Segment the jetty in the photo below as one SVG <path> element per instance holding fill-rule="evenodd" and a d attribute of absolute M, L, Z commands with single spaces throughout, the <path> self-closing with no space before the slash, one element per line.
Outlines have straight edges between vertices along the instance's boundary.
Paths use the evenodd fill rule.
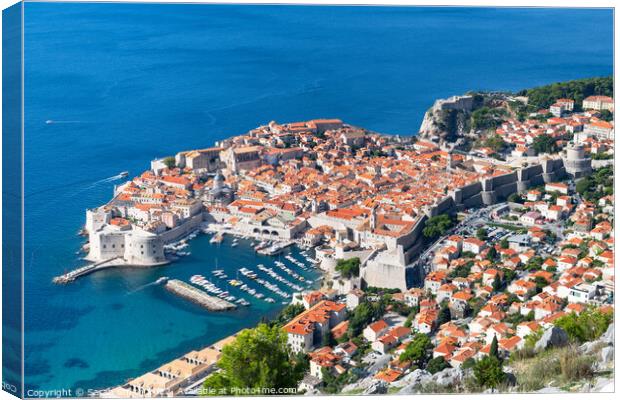
<path fill-rule="evenodd" d="M 52 282 L 56 284 L 66 284 L 71 282 L 80 277 L 94 272 L 100 270 L 112 267 L 118 266 L 118 263 L 112 262 L 118 259 L 123 259 L 122 257 L 118 256 L 112 258 L 101 261 L 97 263 L 87 265 L 71 271 L 59 276 L 53 278 Z"/>
<path fill-rule="evenodd" d="M 257 250 L 257 253 L 264 255 L 274 256 L 280 253 L 286 248 L 296 243 L 292 241 L 285 241 L 287 242 L 282 242 L 276 243 L 268 247 Z"/>
<path fill-rule="evenodd" d="M 166 283 L 165 288 L 171 292 L 181 297 L 191 301 L 212 311 L 224 311 L 238 308 L 236 305 L 225 300 L 210 295 L 205 292 L 182 281 L 173 278 Z"/>

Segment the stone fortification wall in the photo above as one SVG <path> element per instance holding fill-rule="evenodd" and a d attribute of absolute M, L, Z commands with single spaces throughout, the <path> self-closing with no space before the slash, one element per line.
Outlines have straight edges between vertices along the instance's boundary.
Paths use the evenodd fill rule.
<path fill-rule="evenodd" d="M 389 288 L 395 288 L 403 291 L 407 290 L 407 269 L 399 265 L 391 264 L 386 264 L 374 261 L 367 267 L 363 270 L 362 277 L 366 286 Z"/>
<path fill-rule="evenodd" d="M 192 217 L 181 225 L 162 233 L 158 235 L 161 239 L 164 244 L 170 243 L 175 241 L 189 234 L 193 231 L 199 228 L 199 227 L 203 221 L 203 214 L 201 213 Z"/>
<path fill-rule="evenodd" d="M 464 96 L 454 96 L 450 98 L 446 99 L 441 99 L 436 101 L 433 106 L 433 111 L 446 110 L 452 110 L 471 111 L 473 107 L 473 96 L 466 95 Z"/>
<path fill-rule="evenodd" d="M 412 240 L 407 247 L 403 246 L 404 252 L 404 259 L 406 264 L 412 263 L 413 259 L 419 252 L 423 243 L 423 240 L 420 240 L 425 224 L 428 218 L 426 215 L 422 215 L 418 220 L 412 230 Z"/>
<path fill-rule="evenodd" d="M 411 266 L 423 248 L 422 232 L 426 222 L 429 217 L 445 213 L 452 213 L 466 208 L 483 206 L 506 200 L 512 193 L 521 192 L 531 187 L 558 180 L 564 177 L 566 173 L 561 159 L 548 159 L 537 165 L 533 165 L 505 174 L 483 179 L 455 190 L 435 205 L 425 210 L 426 215 L 421 215 L 411 233 L 406 236 L 406 240 L 399 242 L 398 251 L 381 252 L 371 259 L 363 270 L 362 275 L 366 285 L 404 290 L 423 281 L 424 277 L 423 268 Z"/>
<path fill-rule="evenodd" d="M 478 181 L 465 186 L 463 186 L 460 190 L 462 195 L 462 199 L 464 200 L 477 194 L 479 194 L 482 189 L 482 184 Z"/>
<path fill-rule="evenodd" d="M 132 234 L 126 235 L 125 252 L 124 258 L 129 265 L 140 266 L 148 266 L 166 263 L 166 259 L 164 255 L 163 247 L 163 243 L 161 239 L 158 235 L 150 234 Z"/>
<path fill-rule="evenodd" d="M 454 200 L 458 209 L 487 205 L 491 205 L 506 200 L 511 194 L 524 191 L 529 188 L 562 179 L 566 174 L 562 158 L 541 160 L 541 164 L 525 167 L 515 171 L 489 178 L 484 178 L 477 182 L 465 186 L 452 192 L 451 196 Z"/>

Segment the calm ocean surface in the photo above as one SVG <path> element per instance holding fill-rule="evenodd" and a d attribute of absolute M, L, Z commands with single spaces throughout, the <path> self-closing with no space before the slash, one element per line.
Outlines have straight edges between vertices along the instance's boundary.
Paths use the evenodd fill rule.
<path fill-rule="evenodd" d="M 82 264 L 76 254 L 83 240 L 75 235 L 83 223 L 85 208 L 98 206 L 110 198 L 115 181 L 105 180 L 127 169 L 133 176 L 148 167 L 149 160 L 187 149 L 212 145 L 215 140 L 241 133 L 274 119 L 282 122 L 332 116 L 381 132 L 405 135 L 417 133 L 423 114 L 435 99 L 475 89 L 515 90 L 556 81 L 612 74 L 612 12 L 607 10 L 297 7 L 27 3 L 25 8 L 26 232 L 26 389 L 102 388 L 121 383 L 178 356 L 256 323 L 262 315 L 274 315 L 282 306 L 256 302 L 250 308 L 230 313 L 211 314 L 171 296 L 153 282 L 162 275 L 187 279 L 198 272 L 206 275 L 216 264 L 229 271 L 262 262 L 272 267 L 274 261 L 256 256 L 245 242 L 234 250 L 227 244 L 212 246 L 205 235 L 191 243 L 191 256 L 167 267 L 142 271 L 131 270 L 101 272 L 64 287 L 51 285 L 51 277 Z"/>

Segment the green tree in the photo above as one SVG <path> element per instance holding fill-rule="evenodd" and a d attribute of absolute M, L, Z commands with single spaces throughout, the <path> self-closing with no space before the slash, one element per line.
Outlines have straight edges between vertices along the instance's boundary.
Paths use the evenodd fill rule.
<path fill-rule="evenodd" d="M 584 177 L 577 182 L 575 186 L 575 189 L 579 194 L 583 195 L 588 191 L 590 190 L 593 185 L 593 180 L 589 177 Z"/>
<path fill-rule="evenodd" d="M 613 113 L 608 110 L 602 110 L 601 112 L 601 116 L 600 118 L 605 121 L 610 122 L 608 121 L 613 121 L 614 117 Z"/>
<path fill-rule="evenodd" d="M 504 120 L 507 115 L 507 110 L 503 108 L 491 108 L 485 106 L 474 111 L 471 116 L 471 125 L 474 130 L 479 130 L 486 131 L 493 130 L 499 126 Z M 492 137 L 490 145 L 499 145 L 499 141 Z"/>
<path fill-rule="evenodd" d="M 471 266 L 470 266 L 466 264 L 466 265 L 459 266 L 455 268 L 449 273 L 449 277 L 453 279 L 454 278 L 458 277 L 465 278 L 471 273 Z"/>
<path fill-rule="evenodd" d="M 443 304 L 441 308 L 438 316 L 437 325 L 440 326 L 445 323 L 450 321 L 451 319 L 451 315 L 450 310 L 447 303 Z"/>
<path fill-rule="evenodd" d="M 499 135 L 495 134 L 494 134 L 492 135 L 491 135 L 486 139 L 484 143 L 485 147 L 489 147 L 490 148 L 494 151 L 496 152 L 500 152 L 504 147 L 506 143 L 504 141 Z"/>
<path fill-rule="evenodd" d="M 452 366 L 447 362 L 443 356 L 439 356 L 434 358 L 427 363 L 426 369 L 429 373 L 434 374 Z"/>
<path fill-rule="evenodd" d="M 447 214 L 439 214 L 441 215 L 434 216 L 430 218 L 425 222 L 425 226 L 423 230 L 423 235 L 430 239 L 434 239 L 441 236 L 445 234 L 448 229 L 453 226 L 454 222 L 453 218 Z"/>
<path fill-rule="evenodd" d="M 486 241 L 488 238 L 487 231 L 486 229 L 481 227 L 476 232 L 476 236 L 479 240 L 484 241 Z"/>
<path fill-rule="evenodd" d="M 234 341 L 223 348 L 221 357 L 217 364 L 220 370 L 207 378 L 204 383 L 204 387 L 210 393 L 214 390 L 216 395 L 231 394 L 233 389 L 262 388 L 295 388 L 303 376 L 307 365 L 296 360 L 291 353 L 287 343 L 287 334 L 278 326 L 270 326 L 260 323 L 256 328 L 243 330 Z"/>
<path fill-rule="evenodd" d="M 333 337 L 330 331 L 328 330 L 327 330 L 323 333 L 322 338 L 321 345 L 322 347 L 329 346 L 333 346 L 336 342 Z"/>
<path fill-rule="evenodd" d="M 474 358 L 472 357 L 473 358 L 469 358 L 462 364 L 462 368 L 463 370 L 472 368 L 474 367 L 476 363 Z"/>
<path fill-rule="evenodd" d="M 493 281 L 492 286 L 494 292 L 498 292 L 501 290 L 502 286 L 502 282 L 500 277 L 499 274 L 496 274 Z"/>
<path fill-rule="evenodd" d="M 358 378 L 353 372 L 349 371 L 340 375 L 336 375 L 331 371 L 328 368 L 322 367 L 321 372 L 323 379 L 324 384 L 323 391 L 329 394 L 336 394 L 340 393 L 342 389 L 346 384 L 358 379 Z"/>
<path fill-rule="evenodd" d="M 350 337 L 358 336 L 369 323 L 380 318 L 385 313 L 386 303 L 383 299 L 381 301 L 375 302 L 364 301 L 354 309 L 349 318 L 349 324 L 348 333 Z"/>
<path fill-rule="evenodd" d="M 490 388 L 496 388 L 505 381 L 507 375 L 503 372 L 501 363 L 498 358 L 494 357 L 486 356 L 476 363 L 473 368 L 475 379 L 480 386 Z"/>
<path fill-rule="evenodd" d="M 496 335 L 494 335 L 491 345 L 489 355 L 492 357 L 498 358 L 499 359 L 498 345 L 498 341 Z"/>
<path fill-rule="evenodd" d="M 507 197 L 508 202 L 523 204 L 523 199 L 519 193 L 514 193 Z"/>
<path fill-rule="evenodd" d="M 295 304 L 289 304 L 279 313 L 274 322 L 282 326 L 289 322 L 295 317 L 305 311 L 305 307 L 300 303 Z"/>
<path fill-rule="evenodd" d="M 544 287 L 546 287 L 548 284 L 547 280 L 544 278 L 539 276 L 537 277 L 536 277 L 534 281 L 536 285 L 536 293 L 541 293 Z"/>
<path fill-rule="evenodd" d="M 486 257 L 486 259 L 490 261 L 494 261 L 497 256 L 497 251 L 494 246 L 491 246 L 488 251 Z"/>
<path fill-rule="evenodd" d="M 536 256 L 534 257 L 533 257 L 529 260 L 528 261 L 525 267 L 525 269 L 530 270 L 539 270 L 541 267 L 544 261 L 541 256 Z"/>
<path fill-rule="evenodd" d="M 355 277 L 359 276 L 360 262 L 359 258 L 355 257 L 350 259 L 345 260 L 341 259 L 337 260 L 336 271 L 339 271 L 344 278 L 348 278 Z"/>
<path fill-rule="evenodd" d="M 576 111 L 580 110 L 583 99 L 592 95 L 596 95 L 613 96 L 613 76 L 599 77 L 582 79 L 555 83 L 521 91 L 517 94 L 528 97 L 529 110 L 534 111 L 541 108 L 547 108 L 559 98 L 569 98 L 575 100 L 575 107 Z"/>
<path fill-rule="evenodd" d="M 549 154 L 557 152 L 558 148 L 557 149 L 556 139 L 551 136 L 544 134 L 535 137 L 532 146 L 534 150 L 535 150 L 537 154 L 545 153 L 549 153 Z"/>
<path fill-rule="evenodd" d="M 607 329 L 613 318 L 613 313 L 604 313 L 599 310 L 590 308 L 578 314 L 573 313 L 560 317 L 555 321 L 555 325 L 565 330 L 571 339 L 581 342 L 591 341 L 601 336 Z"/>
<path fill-rule="evenodd" d="M 417 333 L 414 337 L 412 341 L 406 347 L 404 352 L 400 355 L 399 359 L 402 363 L 402 361 L 410 361 L 416 364 L 421 368 L 427 361 L 429 357 L 429 351 L 432 347 L 432 343 L 430 339 L 427 335 L 422 333 Z"/>
<path fill-rule="evenodd" d="M 163 162 L 169 170 L 175 168 L 176 164 L 176 161 L 174 157 L 170 156 L 163 159 Z"/>

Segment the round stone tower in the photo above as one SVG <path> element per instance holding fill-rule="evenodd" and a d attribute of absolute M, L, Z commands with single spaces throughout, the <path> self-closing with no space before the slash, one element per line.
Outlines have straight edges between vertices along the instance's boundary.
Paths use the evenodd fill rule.
<path fill-rule="evenodd" d="M 575 178 L 578 178 L 589 175 L 592 171 L 591 165 L 592 161 L 590 157 L 587 156 L 582 145 L 571 143 L 566 150 L 566 154 L 563 158 L 563 161 L 566 172 Z"/>

